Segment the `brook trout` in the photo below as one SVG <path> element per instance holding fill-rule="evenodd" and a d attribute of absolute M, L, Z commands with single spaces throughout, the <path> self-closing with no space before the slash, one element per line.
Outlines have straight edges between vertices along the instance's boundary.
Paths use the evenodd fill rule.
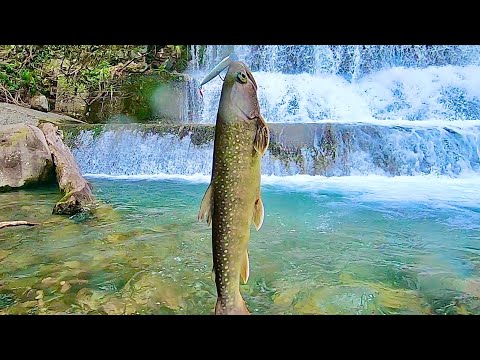
<path fill-rule="evenodd" d="M 224 79 L 216 122 L 212 173 L 211 182 L 203 198 L 198 216 L 199 220 L 206 219 L 209 225 L 212 224 L 213 275 L 216 283 L 217 295 L 215 314 L 250 314 L 241 295 L 239 286 L 240 276 L 245 284 L 249 276 L 248 244 L 250 237 L 250 230 L 252 222 L 257 231 L 262 227 L 264 216 L 264 208 L 260 194 L 261 160 L 269 145 L 269 129 L 260 112 L 257 96 L 257 84 L 251 72 L 245 64 L 231 56 L 226 58 L 210 72 L 202 83 L 202 85 L 217 75 L 228 66 L 228 71 Z"/>

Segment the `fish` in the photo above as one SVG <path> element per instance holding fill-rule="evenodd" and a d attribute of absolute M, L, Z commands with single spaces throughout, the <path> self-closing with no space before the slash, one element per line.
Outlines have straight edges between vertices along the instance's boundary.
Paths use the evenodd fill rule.
<path fill-rule="evenodd" d="M 228 67 L 223 83 L 216 120 L 211 181 L 203 197 L 198 214 L 198 221 L 205 220 L 212 228 L 212 244 L 213 266 L 212 272 L 217 292 L 217 299 L 214 310 L 216 315 L 246 315 L 250 313 L 240 292 L 240 278 L 247 284 L 250 272 L 248 248 L 252 223 L 257 231 L 262 227 L 264 219 L 264 207 L 261 195 L 261 158 L 268 149 L 270 134 L 268 126 L 261 114 L 257 93 L 257 84 L 248 66 L 237 58 L 234 53 L 221 61 L 205 78 L 201 85 L 205 84 Z"/>

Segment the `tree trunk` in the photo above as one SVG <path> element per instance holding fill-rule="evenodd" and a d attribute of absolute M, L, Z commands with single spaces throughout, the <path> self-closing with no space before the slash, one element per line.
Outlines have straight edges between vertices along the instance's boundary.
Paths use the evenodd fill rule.
<path fill-rule="evenodd" d="M 62 135 L 56 126 L 50 123 L 43 123 L 38 126 L 44 133 L 49 148 L 53 156 L 57 180 L 60 188 L 64 196 L 60 201 L 56 203 L 53 210 L 53 214 L 59 214 L 72 215 L 82 211 L 89 210 L 89 206 L 93 204 L 95 200 L 92 193 L 90 184 L 85 180 L 81 174 L 77 164 L 69 148 L 62 141 Z"/>

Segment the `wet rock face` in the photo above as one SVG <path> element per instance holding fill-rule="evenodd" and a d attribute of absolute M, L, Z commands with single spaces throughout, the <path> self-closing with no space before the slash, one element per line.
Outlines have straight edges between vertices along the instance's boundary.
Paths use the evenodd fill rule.
<path fill-rule="evenodd" d="M 38 183 L 46 181 L 54 177 L 54 173 L 52 157 L 47 145 L 44 135 L 41 130 L 34 126 L 21 124 L 0 126 L 0 191 L 18 188 L 34 183 Z"/>

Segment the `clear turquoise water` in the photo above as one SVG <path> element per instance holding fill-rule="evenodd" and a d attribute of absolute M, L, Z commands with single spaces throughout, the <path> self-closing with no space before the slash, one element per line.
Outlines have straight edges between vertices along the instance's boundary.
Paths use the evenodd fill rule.
<path fill-rule="evenodd" d="M 472 187 L 464 186 L 460 196 L 439 196 L 458 191 L 458 187 L 448 185 L 429 197 L 399 196 L 398 190 L 413 194 L 420 188 L 413 186 L 408 190 L 393 182 L 367 190 L 348 185 L 348 181 L 334 186 L 286 186 L 272 182 L 264 184 L 262 190 L 266 213 L 263 228 L 258 232 L 252 230 L 250 245 L 251 274 L 248 284 L 240 286 L 250 311 L 255 314 L 480 314 L 480 207 L 476 201 L 456 201 L 461 195 L 467 200 Z M 38 227 L 13 227 L 0 230 L 0 314 L 30 313 L 185 314 L 212 314 L 217 294 L 210 273 L 212 264 L 210 228 L 195 219 L 207 183 L 181 180 L 144 180 L 91 178 L 97 198 L 103 203 L 94 215 L 70 218 L 51 215 L 53 205 L 61 196 L 54 187 L 0 194 L 0 220 L 26 220 L 42 222 Z"/>

